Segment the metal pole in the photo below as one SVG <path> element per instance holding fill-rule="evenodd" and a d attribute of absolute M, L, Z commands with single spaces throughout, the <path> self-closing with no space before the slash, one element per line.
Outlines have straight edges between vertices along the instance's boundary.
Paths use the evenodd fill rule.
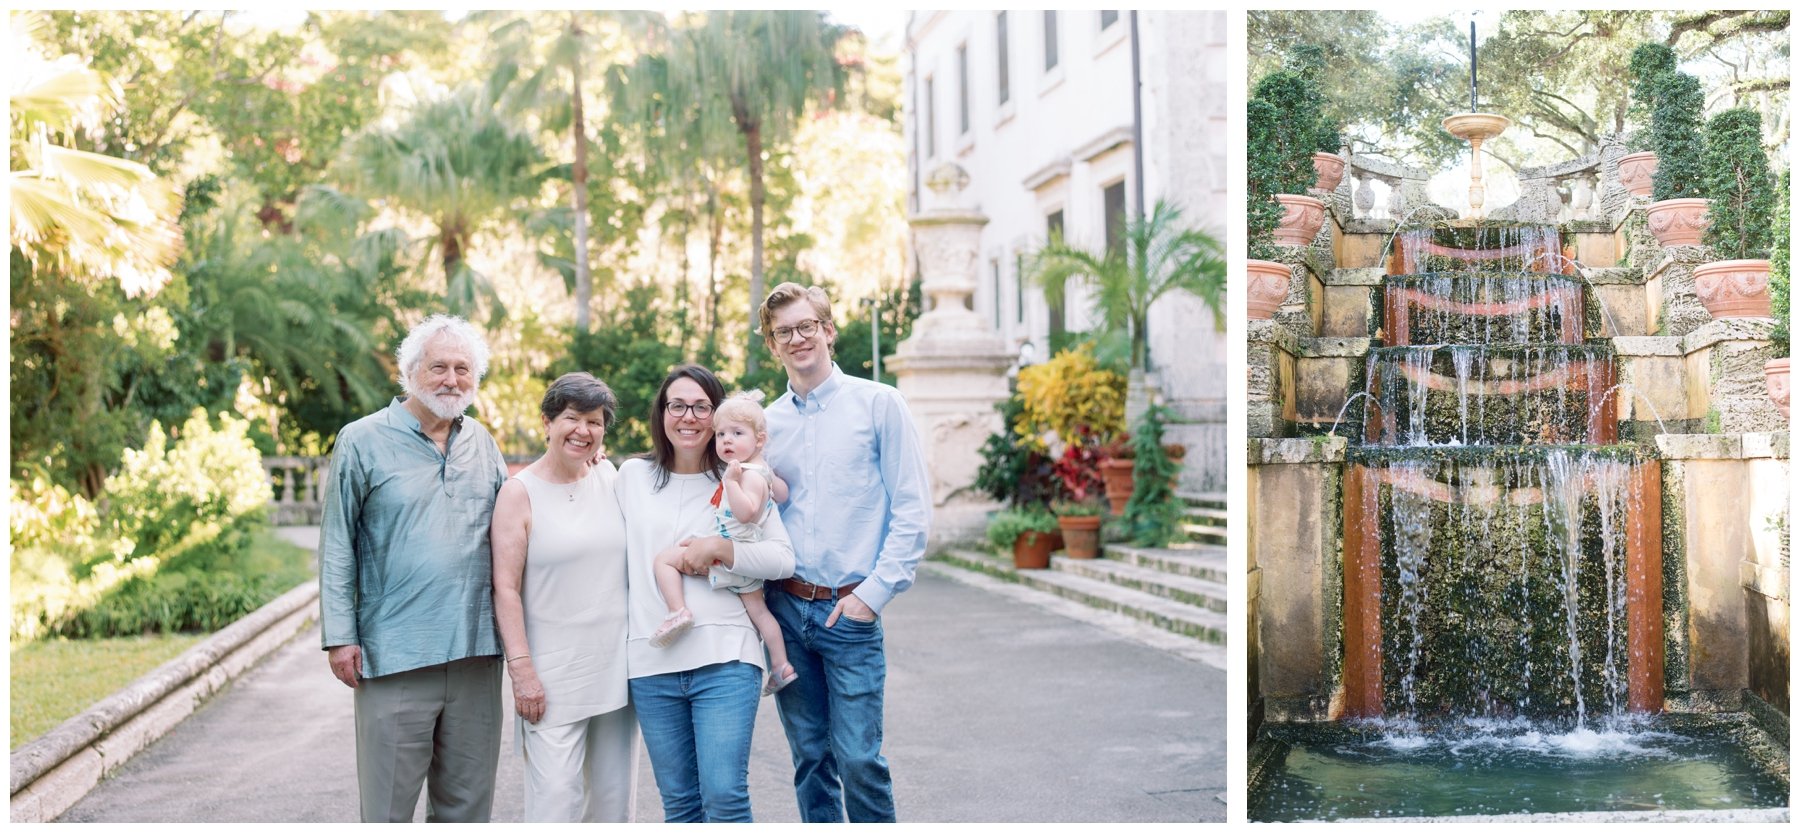
<path fill-rule="evenodd" d="M 1471 99 L 1470 112 L 1480 112 L 1478 108 L 1477 87 L 1476 42 L 1476 25 L 1473 12 L 1472 11 L 1470 23 L 1469 55 L 1470 59 L 1470 89 Z"/>

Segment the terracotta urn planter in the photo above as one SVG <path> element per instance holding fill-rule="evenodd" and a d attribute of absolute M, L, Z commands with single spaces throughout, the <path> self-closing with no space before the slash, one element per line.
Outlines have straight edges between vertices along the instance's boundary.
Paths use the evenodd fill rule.
<path fill-rule="evenodd" d="M 1016 538 L 1013 545 L 1014 565 L 1016 569 L 1043 569 L 1048 567 L 1056 538 L 1051 533 L 1031 532 L 1024 532 Z"/>
<path fill-rule="evenodd" d="M 1099 531 L 1102 521 L 1101 516 L 1059 516 L 1058 520 L 1065 544 L 1064 552 L 1067 557 L 1081 559 L 1090 559 L 1097 558 L 1099 553 Z"/>
<path fill-rule="evenodd" d="M 1651 195 L 1653 188 L 1653 176 L 1658 166 L 1658 158 L 1655 153 L 1646 151 L 1626 155 L 1619 162 L 1619 182 L 1634 197 L 1645 197 Z"/>
<path fill-rule="evenodd" d="M 1122 515 L 1135 487 L 1134 481 L 1135 459 L 1114 459 L 1103 460 L 1098 466 L 1104 485 L 1104 493 L 1110 504 L 1110 514 L 1116 517 Z"/>
<path fill-rule="evenodd" d="M 1274 233 L 1274 241 L 1277 245 L 1292 246 L 1309 246 L 1324 222 L 1324 203 L 1316 198 L 1298 195 L 1279 194 L 1274 197 L 1282 205 L 1283 211 L 1280 223 Z"/>
<path fill-rule="evenodd" d="M 1317 181 L 1311 190 L 1318 193 L 1333 193 L 1342 181 L 1345 173 L 1346 161 L 1340 156 L 1331 153 L 1319 152 L 1312 155 L 1312 160 L 1317 177 Z"/>
<path fill-rule="evenodd" d="M 1287 296 L 1292 269 L 1288 264 L 1263 260 L 1250 259 L 1246 261 L 1247 317 L 1251 320 L 1268 320 L 1273 316 Z"/>
<path fill-rule="evenodd" d="M 1727 260 L 1702 264 L 1694 268 L 1695 291 L 1702 304 L 1715 319 L 1728 318 L 1766 318 L 1772 316 L 1769 288 L 1770 261 L 1766 260 Z"/>
<path fill-rule="evenodd" d="M 1790 418 L 1789 358 L 1772 359 L 1765 364 L 1765 379 L 1768 395 L 1784 418 Z"/>
<path fill-rule="evenodd" d="M 1646 216 L 1648 226 L 1660 245 L 1667 247 L 1686 245 L 1700 245 L 1702 236 L 1708 227 L 1707 212 L 1711 201 L 1700 198 L 1681 198 L 1659 201 L 1649 205 Z"/>

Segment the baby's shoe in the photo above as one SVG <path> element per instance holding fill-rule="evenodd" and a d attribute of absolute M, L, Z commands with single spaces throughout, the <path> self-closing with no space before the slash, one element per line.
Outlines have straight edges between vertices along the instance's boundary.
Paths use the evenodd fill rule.
<path fill-rule="evenodd" d="M 763 691 L 763 696 L 769 696 L 779 691 L 797 679 L 798 674 L 790 664 L 785 664 L 770 675 Z"/>
<path fill-rule="evenodd" d="M 669 614 L 649 640 L 650 647 L 663 648 L 671 644 L 690 628 L 693 624 L 693 615 L 688 608 L 684 607 L 679 610 Z"/>

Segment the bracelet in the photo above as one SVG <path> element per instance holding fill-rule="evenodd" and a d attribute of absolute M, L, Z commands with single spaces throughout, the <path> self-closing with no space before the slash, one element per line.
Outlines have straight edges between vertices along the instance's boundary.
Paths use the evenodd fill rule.
<path fill-rule="evenodd" d="M 529 658 L 531 655 L 527 654 L 523 654 L 513 657 L 509 658 L 505 660 L 506 663 L 510 663 L 517 660 Z"/>

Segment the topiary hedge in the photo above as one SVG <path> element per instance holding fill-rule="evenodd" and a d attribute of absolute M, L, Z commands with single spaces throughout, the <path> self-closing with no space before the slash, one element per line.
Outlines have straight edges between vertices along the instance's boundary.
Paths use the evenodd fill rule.
<path fill-rule="evenodd" d="M 1715 115 L 1707 122 L 1702 169 L 1702 195 L 1711 201 L 1704 241 L 1720 259 L 1767 259 L 1773 245 L 1775 202 L 1773 179 L 1762 147 L 1761 118 L 1755 110 L 1740 107 L 1726 110 Z"/>
<path fill-rule="evenodd" d="M 1653 178 L 1652 200 L 1702 197 L 1703 138 L 1701 122 L 1704 100 L 1698 79 L 1685 73 L 1668 71 L 1655 82 L 1655 101 L 1651 124 L 1651 150 L 1658 155 L 1658 165 Z"/>

